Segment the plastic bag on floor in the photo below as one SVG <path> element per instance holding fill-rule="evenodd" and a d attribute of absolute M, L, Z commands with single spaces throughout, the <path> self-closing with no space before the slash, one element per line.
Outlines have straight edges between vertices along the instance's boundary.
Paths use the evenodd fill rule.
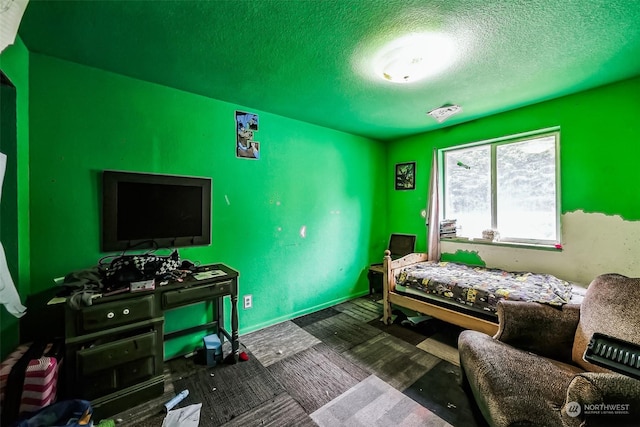
<path fill-rule="evenodd" d="M 187 406 L 187 407 L 169 411 L 163 422 L 162 427 L 198 427 L 199 425 L 200 415 L 202 403 L 200 403 Z"/>
<path fill-rule="evenodd" d="M 61 401 L 47 406 L 36 412 L 27 419 L 20 421 L 15 427 L 89 427 L 93 425 L 92 419 L 93 410 L 89 401 L 77 399 L 71 400 Z"/>

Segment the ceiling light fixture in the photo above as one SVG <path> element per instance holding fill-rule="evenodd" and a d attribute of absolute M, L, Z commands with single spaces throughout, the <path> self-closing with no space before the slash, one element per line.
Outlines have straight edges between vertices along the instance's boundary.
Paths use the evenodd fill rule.
<path fill-rule="evenodd" d="M 458 113 L 462 111 L 462 108 L 458 105 L 447 104 L 441 107 L 432 110 L 427 113 L 429 115 L 440 123 L 441 123 L 453 115 Z"/>
<path fill-rule="evenodd" d="M 421 33 L 419 34 L 411 34 L 395 40 L 382 48 L 373 60 L 374 71 L 377 76 L 393 83 L 410 83 L 418 81 L 435 74 L 448 67 L 454 61 L 454 43 L 450 38 L 442 34 L 432 33 Z"/>

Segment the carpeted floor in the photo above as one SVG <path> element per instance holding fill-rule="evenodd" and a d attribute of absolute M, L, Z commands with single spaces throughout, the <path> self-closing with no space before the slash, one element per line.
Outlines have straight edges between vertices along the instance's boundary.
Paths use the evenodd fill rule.
<path fill-rule="evenodd" d="M 222 364 L 210 369 L 197 358 L 179 358 L 165 363 L 165 394 L 157 399 L 114 416 L 122 420 L 119 425 L 137 427 L 161 427 L 165 416 L 162 405 L 181 390 L 189 389 L 189 395 L 178 407 L 202 403 L 199 426 L 382 426 L 484 426 L 484 422 L 478 419 L 467 396 L 459 385 L 460 372 L 456 342 L 460 329 L 434 319 L 415 325 L 385 325 L 381 322 L 382 306 L 379 297 L 374 296 L 361 298 L 242 336 L 240 340 L 250 360 L 232 365 Z M 225 352 L 230 350 L 225 342 Z"/>
<path fill-rule="evenodd" d="M 405 427 L 414 426 L 450 426 L 444 420 L 374 375 L 372 375 L 311 414 L 311 418 L 321 427 L 344 426 L 378 426 L 382 427 L 391 426 Z"/>

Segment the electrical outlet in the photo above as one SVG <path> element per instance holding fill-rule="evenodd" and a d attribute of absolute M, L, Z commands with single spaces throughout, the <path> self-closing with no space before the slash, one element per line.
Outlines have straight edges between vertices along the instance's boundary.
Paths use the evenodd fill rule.
<path fill-rule="evenodd" d="M 244 309 L 248 309 L 252 308 L 252 295 L 245 295 L 243 300 L 244 302 Z"/>

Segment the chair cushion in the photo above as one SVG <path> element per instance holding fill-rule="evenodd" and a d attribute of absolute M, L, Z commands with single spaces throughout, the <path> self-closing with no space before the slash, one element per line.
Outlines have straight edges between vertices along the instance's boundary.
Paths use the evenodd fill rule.
<path fill-rule="evenodd" d="M 600 372 L 611 372 L 606 369 L 592 364 L 583 360 L 583 356 L 587 346 L 593 334 L 597 332 L 640 345 L 640 311 L 637 306 L 640 299 L 640 278 L 631 278 L 618 274 L 604 274 L 595 278 L 589 286 L 581 306 L 580 317 L 574 340 L 572 351 L 572 361 L 587 371 Z"/>
<path fill-rule="evenodd" d="M 458 344 L 461 364 L 475 399 L 485 419 L 493 426 L 534 425 L 562 425 L 560 410 L 565 400 L 566 389 L 576 373 L 582 372 L 581 368 L 546 358 L 521 350 L 499 341 L 485 334 L 474 331 L 463 331 L 459 337 Z"/>

